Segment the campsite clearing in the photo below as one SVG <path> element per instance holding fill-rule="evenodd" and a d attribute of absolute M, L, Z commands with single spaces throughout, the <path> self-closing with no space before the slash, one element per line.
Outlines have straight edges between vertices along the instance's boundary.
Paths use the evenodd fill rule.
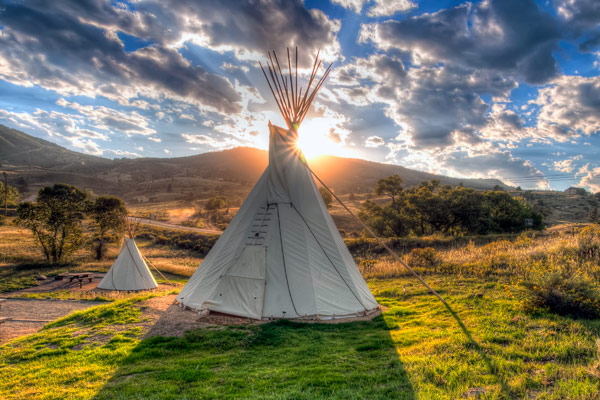
<path fill-rule="evenodd" d="M 437 250 L 446 263 L 456 263 L 456 269 L 428 273 L 424 278 L 445 297 L 468 331 L 464 332 L 440 302 L 427 293 L 414 279 L 402 276 L 398 268 L 384 259 L 367 274 L 368 284 L 378 302 L 389 309 L 373 320 L 334 325 L 279 321 L 257 324 L 217 325 L 187 318 L 183 313 L 173 318 L 171 330 L 160 330 L 161 320 L 177 290 L 118 295 L 99 306 L 76 312 L 46 326 L 37 333 L 14 340 L 0 347 L 0 398 L 23 399 L 202 398 L 243 397 L 311 399 L 327 398 L 416 399 L 494 398 L 596 399 L 600 382 L 600 321 L 559 316 L 543 311 L 527 314 L 510 289 L 514 284 L 511 265 L 513 259 L 520 263 L 574 245 L 570 227 L 562 236 L 515 240 L 512 245 L 502 239 L 492 243 Z M 3 279 L 15 275 L 20 279 L 32 279 L 39 274 L 51 275 L 65 270 L 93 270 L 83 256 L 67 267 L 35 264 L 35 253 L 22 254 L 20 249 L 33 243 L 30 234 L 6 226 L 0 227 L 0 246 L 5 257 L 0 267 Z M 180 272 L 177 282 L 185 281 L 202 259 L 196 252 L 159 245 L 145 239 L 139 241 L 140 249 L 163 271 Z M 84 292 L 76 290 L 27 294 L 34 297 L 83 298 Z M 97 269 L 108 270 L 119 249 L 113 244 L 110 259 Z M 376 253 L 367 258 L 380 260 Z"/>
<path fill-rule="evenodd" d="M 600 333 L 600 321 L 577 320 L 546 314 L 531 316 L 521 314 L 515 298 L 507 297 L 503 282 L 488 282 L 478 279 L 431 276 L 431 280 L 449 301 L 472 337 L 471 342 L 442 305 L 410 279 L 370 280 L 369 284 L 381 304 L 390 306 L 384 315 L 373 320 L 342 324 L 314 324 L 280 321 L 263 324 L 221 326 L 190 330 L 182 337 L 145 337 L 153 322 L 147 314 L 147 295 L 117 301 L 79 312 L 47 325 L 41 332 L 11 342 L 0 348 L 0 391 L 7 400 L 27 397 L 42 399 L 73 398 L 217 398 L 228 397 L 293 398 L 451 399 L 479 392 L 482 398 L 564 398 L 593 399 L 598 389 L 597 337 Z"/>

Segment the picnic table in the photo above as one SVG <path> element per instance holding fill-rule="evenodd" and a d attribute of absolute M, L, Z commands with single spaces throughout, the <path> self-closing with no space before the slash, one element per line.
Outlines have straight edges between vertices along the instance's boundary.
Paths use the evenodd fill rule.
<path fill-rule="evenodd" d="M 95 279 L 95 274 L 91 272 L 79 272 L 77 273 L 68 273 L 55 276 L 55 280 L 69 279 L 69 282 L 73 282 L 73 280 L 78 280 L 80 288 L 81 288 L 84 280 L 87 279 L 91 283 L 93 279 L 94 277 Z"/>

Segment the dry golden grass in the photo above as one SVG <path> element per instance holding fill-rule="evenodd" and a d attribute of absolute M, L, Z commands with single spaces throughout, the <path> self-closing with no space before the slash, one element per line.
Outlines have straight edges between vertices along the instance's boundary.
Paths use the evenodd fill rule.
<path fill-rule="evenodd" d="M 136 242 L 141 251 L 154 267 L 158 268 L 161 272 L 183 277 L 191 277 L 202 261 L 201 257 L 190 251 L 181 249 L 176 249 L 165 246 L 156 245 L 148 241 L 141 241 Z"/>
<path fill-rule="evenodd" d="M 440 264 L 429 268 L 418 266 L 414 268 L 421 274 L 438 273 L 447 273 L 470 276 L 487 276 L 495 274 L 518 276 L 529 270 L 533 261 L 544 259 L 551 263 L 559 263 L 571 258 L 571 253 L 577 253 L 582 245 L 582 240 L 578 233 L 578 229 L 569 229 L 555 229 L 551 234 L 523 234 L 513 241 L 501 240 L 478 246 L 471 242 L 465 246 L 447 249 L 436 249 L 435 253 L 440 260 Z M 406 276 L 410 274 L 401 264 L 393 259 L 390 255 L 385 254 L 373 260 L 368 259 L 362 260 L 359 264 L 359 268 L 366 278 L 392 278 Z M 410 259 L 409 255 L 404 255 L 403 260 L 408 263 Z"/>
<path fill-rule="evenodd" d="M 120 250 L 120 243 L 108 243 L 106 256 L 104 260 L 100 261 L 95 260 L 91 249 L 84 247 L 78 250 L 73 254 L 62 264 L 48 264 L 38 244 L 30 231 L 14 225 L 2 225 L 0 229 L 0 291 L 12 291 L 36 285 L 34 277 L 40 274 L 51 276 L 68 272 L 86 271 L 95 272 L 107 272 L 116 259 Z M 143 255 L 171 281 L 176 282 L 186 281 L 201 263 L 202 257 L 191 251 L 154 245 L 147 241 L 141 240 L 137 242 Z M 108 299 L 119 299 L 122 294 L 112 294 L 102 293 L 102 297 Z M 91 293 L 87 295 L 77 295 L 79 299 L 96 298 L 98 294 Z M 164 280 L 151 268 L 158 282 Z M 65 294 L 57 293 L 58 298 L 63 298 Z"/>
<path fill-rule="evenodd" d="M 35 262 L 41 258 L 43 258 L 43 254 L 29 231 L 19 227 L 7 225 L 0 227 L 0 266 L 26 262 Z"/>

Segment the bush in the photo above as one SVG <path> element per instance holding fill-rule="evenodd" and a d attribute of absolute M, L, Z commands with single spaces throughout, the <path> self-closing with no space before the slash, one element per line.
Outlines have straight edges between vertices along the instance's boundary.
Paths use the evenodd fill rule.
<path fill-rule="evenodd" d="M 562 315 L 569 315 L 574 317 L 593 318 L 600 318 L 600 293 L 595 282 L 587 276 L 580 272 L 563 265 L 550 268 L 542 263 L 538 263 L 528 273 L 526 278 L 521 283 L 524 309 L 535 312 L 545 310 Z"/>
<path fill-rule="evenodd" d="M 360 271 L 363 275 L 367 275 L 372 273 L 373 272 L 374 272 L 375 267 L 378 262 L 378 260 L 372 259 L 365 259 L 360 261 L 359 266 L 358 266 Z"/>
<path fill-rule="evenodd" d="M 411 268 L 415 269 L 419 269 L 428 271 L 432 270 L 436 272 L 441 263 L 441 259 L 433 247 L 426 247 L 424 248 L 418 248 L 411 250 L 407 258 L 407 263 Z"/>
<path fill-rule="evenodd" d="M 581 253 L 582 257 L 587 258 L 596 259 L 600 258 L 600 227 L 596 226 L 587 226 L 580 231 L 577 236 L 578 241 L 579 249 Z"/>

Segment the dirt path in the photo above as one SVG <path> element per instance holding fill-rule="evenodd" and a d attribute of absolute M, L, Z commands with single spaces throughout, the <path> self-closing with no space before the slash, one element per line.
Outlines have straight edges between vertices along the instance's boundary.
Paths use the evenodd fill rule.
<path fill-rule="evenodd" d="M 95 276 L 90 283 L 88 279 L 86 279 L 80 284 L 78 280 L 69 281 L 69 279 L 56 280 L 52 277 L 44 281 L 40 281 L 39 285 L 16 291 L 5 293 L 1 296 L 10 297 L 28 293 L 40 293 L 60 291 L 66 290 L 70 291 L 85 292 L 95 289 L 104 276 L 104 273 L 94 273 Z"/>
<path fill-rule="evenodd" d="M 56 300 L 20 299 L 7 298 L 2 304 L 0 311 L 0 318 L 5 317 L 11 317 L 12 320 L 0 324 L 0 345 L 17 337 L 37 332 L 41 328 L 47 323 L 70 313 L 76 310 L 83 310 L 101 304 L 105 302 L 88 301 Z"/>
<path fill-rule="evenodd" d="M 216 313 L 204 316 L 188 309 L 184 309 L 173 303 L 177 295 L 169 295 L 151 298 L 136 305 L 141 308 L 144 316 L 141 322 L 126 327 L 141 326 L 144 337 L 161 336 L 183 336 L 186 331 L 196 328 L 205 328 L 211 326 L 240 325 L 250 325 L 266 323 L 270 321 L 259 321 L 246 318 L 229 316 Z M 7 298 L 0 311 L 0 317 L 12 317 L 13 320 L 0 324 L 0 345 L 14 338 L 36 332 L 47 323 L 77 310 L 82 310 L 98 305 L 107 303 L 93 301 L 49 300 Z M 349 319 L 338 319 L 330 321 L 319 321 L 326 323 L 340 323 L 359 320 L 369 320 L 380 314 L 379 310 L 371 315 Z"/>
<path fill-rule="evenodd" d="M 221 235 L 222 231 L 218 230 L 189 227 L 180 225 L 173 224 L 165 222 L 147 219 L 140 219 L 140 223 L 142 224 L 161 227 L 171 229 L 183 230 L 187 231 L 203 233 L 212 234 L 216 234 Z"/>

